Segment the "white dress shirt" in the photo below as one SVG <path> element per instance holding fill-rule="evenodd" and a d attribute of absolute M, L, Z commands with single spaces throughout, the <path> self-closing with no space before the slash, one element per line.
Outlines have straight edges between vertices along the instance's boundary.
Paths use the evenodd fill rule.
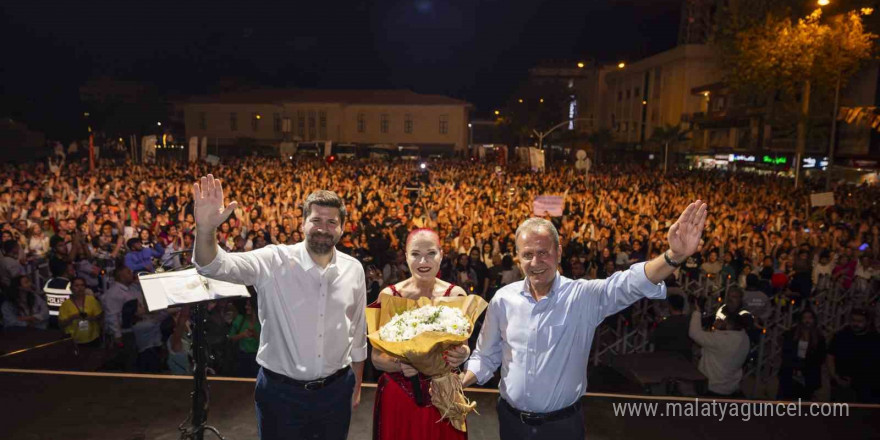
<path fill-rule="evenodd" d="M 258 294 L 258 315 L 262 328 L 256 362 L 269 370 L 299 380 L 314 380 L 328 376 L 354 362 L 363 362 L 367 357 L 367 347 L 365 315 L 366 301 L 365 273 L 362 266 L 356 259 L 334 249 L 331 262 L 323 270 L 312 260 L 305 246 L 305 241 L 294 245 L 270 245 L 257 250 L 241 253 L 227 253 L 218 247 L 216 259 L 206 266 L 196 265 L 198 272 L 204 276 L 224 281 L 254 286 Z"/>
<path fill-rule="evenodd" d="M 122 311 L 124 304 L 131 300 L 140 300 L 142 295 L 140 287 L 136 284 L 126 285 L 116 281 L 100 298 L 105 316 L 104 323 L 105 334 L 111 335 L 115 337 L 122 337 L 121 321 L 122 317 Z"/>

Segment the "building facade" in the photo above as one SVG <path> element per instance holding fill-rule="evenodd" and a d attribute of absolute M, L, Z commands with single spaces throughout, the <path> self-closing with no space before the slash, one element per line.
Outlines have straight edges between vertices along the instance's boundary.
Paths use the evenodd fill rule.
<path fill-rule="evenodd" d="M 650 138 L 655 128 L 667 126 L 688 125 L 689 115 L 705 110 L 707 103 L 706 97 L 691 94 L 694 88 L 721 80 L 722 74 L 712 48 L 707 45 L 681 45 L 672 49 L 638 61 L 630 63 L 608 73 L 605 77 L 606 85 L 603 111 L 603 118 L 618 143 L 643 146 Z"/>
<path fill-rule="evenodd" d="M 443 96 L 418 94 L 407 90 L 317 90 L 286 89 L 239 92 L 191 98 L 183 104 L 186 137 L 207 138 L 209 145 L 232 145 L 244 138 L 261 145 L 277 146 L 284 142 L 329 142 L 362 145 L 418 146 L 431 151 L 452 153 L 466 150 L 468 142 L 468 122 L 470 105 L 466 102 Z"/>
<path fill-rule="evenodd" d="M 529 84 L 538 89 L 552 88 L 565 99 L 560 100 L 557 104 L 563 106 L 559 111 L 561 122 L 565 118 L 572 120 L 567 129 L 585 133 L 608 127 L 608 121 L 604 120 L 602 110 L 607 103 L 606 83 L 605 76 L 616 68 L 612 66 L 604 66 L 592 61 L 584 61 L 576 63 L 568 63 L 557 65 L 544 65 L 530 69 L 529 74 Z"/>

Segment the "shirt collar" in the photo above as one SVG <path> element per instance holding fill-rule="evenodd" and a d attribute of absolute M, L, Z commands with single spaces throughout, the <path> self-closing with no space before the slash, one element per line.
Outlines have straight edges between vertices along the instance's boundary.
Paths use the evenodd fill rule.
<path fill-rule="evenodd" d="M 329 271 L 336 268 L 337 256 L 335 246 L 332 250 L 332 255 L 331 260 L 325 269 L 322 270 L 312 258 L 307 249 L 307 246 L 305 242 L 302 242 L 300 251 L 301 253 L 301 266 L 305 272 L 309 272 L 312 268 L 316 268 L 320 271 Z"/>
<path fill-rule="evenodd" d="M 552 286 L 545 298 L 552 298 L 557 290 L 559 290 L 562 278 L 557 270 Z M 530 284 L 527 278 L 523 282 L 521 294 L 522 295 L 529 298 L 533 298 L 533 297 L 530 291 Z"/>

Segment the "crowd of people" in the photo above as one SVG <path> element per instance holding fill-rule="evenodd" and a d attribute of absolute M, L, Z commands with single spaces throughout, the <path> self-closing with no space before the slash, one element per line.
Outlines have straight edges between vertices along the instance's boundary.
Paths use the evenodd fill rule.
<path fill-rule="evenodd" d="M 219 164 L 173 162 L 147 165 L 101 159 L 91 172 L 86 157 L 81 159 L 1 166 L 0 175 L 0 229 L 3 233 L 0 284 L 4 292 L 3 325 L 8 328 L 60 326 L 81 344 L 112 353 L 112 368 L 187 373 L 188 311 L 148 312 L 140 300 L 136 273 L 176 269 L 190 264 L 194 235 L 192 183 L 209 172 L 223 180 L 227 200 L 239 202 L 232 216 L 218 228 L 218 242 L 226 251 L 239 252 L 302 241 L 303 201 L 314 189 L 331 188 L 345 201 L 348 216 L 338 248 L 363 263 L 368 282 L 368 303 L 375 300 L 382 288 L 410 277 L 402 246 L 409 231 L 427 227 L 438 232 L 444 256 L 438 277 L 490 300 L 497 289 L 522 278 L 514 250 L 515 225 L 535 215 L 550 219 L 559 230 L 563 253 L 560 270 L 571 278 L 599 279 L 662 254 L 668 229 L 691 200 L 702 198 L 711 210 L 701 246 L 668 284 L 707 279 L 721 287 L 761 292 L 769 298 L 807 299 L 822 280 L 846 288 L 877 279 L 880 242 L 880 190 L 875 186 L 837 185 L 833 207 L 810 207 L 810 186 L 796 190 L 789 178 L 709 170 L 675 170 L 668 174 L 635 164 L 592 170 L 588 179 L 571 167 L 560 165 L 539 173 L 524 167 L 437 160 L 423 168 L 412 162 L 293 160 L 261 158 L 229 159 Z M 254 358 L 260 331 L 253 299 L 213 303 L 210 311 L 208 335 L 217 374 L 255 375 Z M 533 211 L 532 201 L 539 195 L 564 195 L 563 216 Z M 53 302 L 49 287 L 73 294 L 67 302 Z M 48 278 L 46 286 L 33 283 Z"/>

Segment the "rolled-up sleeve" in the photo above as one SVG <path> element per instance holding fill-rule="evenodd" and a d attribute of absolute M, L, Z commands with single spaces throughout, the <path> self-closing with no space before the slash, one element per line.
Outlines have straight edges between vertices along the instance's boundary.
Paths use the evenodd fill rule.
<path fill-rule="evenodd" d="M 492 378 L 495 372 L 501 364 L 502 356 L 502 341 L 500 327 L 500 319 L 503 313 L 500 301 L 496 298 L 490 304 L 486 312 L 486 316 L 474 351 L 467 362 L 466 370 L 471 371 L 476 377 L 479 384 L 483 385 Z"/>
<path fill-rule="evenodd" d="M 240 253 L 228 253 L 215 244 L 217 251 L 214 261 L 204 266 L 199 265 L 194 259 L 193 261 L 198 273 L 209 278 L 239 284 L 256 286 L 262 276 L 268 273 L 273 262 L 280 261 L 274 244 L 257 250 Z"/>
<path fill-rule="evenodd" d="M 582 281 L 600 287 L 598 294 L 600 295 L 597 308 L 598 322 L 624 309 L 641 298 L 662 299 L 666 298 L 666 287 L 664 281 L 656 284 L 649 280 L 645 272 L 645 262 L 633 264 L 628 270 L 617 272 L 605 280 Z"/>
<path fill-rule="evenodd" d="M 367 339 L 366 334 L 367 332 L 365 319 L 366 299 L 366 292 L 365 277 L 362 266 L 360 269 L 360 277 L 358 286 L 355 291 L 356 295 L 355 302 L 355 314 L 352 327 L 354 334 L 352 342 L 351 356 L 352 362 L 361 362 L 367 359 Z"/>

